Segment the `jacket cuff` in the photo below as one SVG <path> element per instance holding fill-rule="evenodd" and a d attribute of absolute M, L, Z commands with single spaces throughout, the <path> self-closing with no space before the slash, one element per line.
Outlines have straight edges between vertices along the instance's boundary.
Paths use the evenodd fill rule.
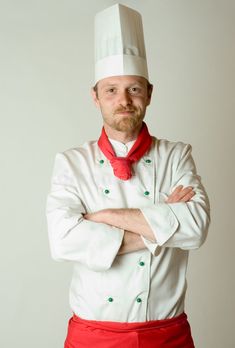
<path fill-rule="evenodd" d="M 89 268 L 95 271 L 99 271 L 108 270 L 112 265 L 115 259 L 122 244 L 123 239 L 124 235 L 124 230 L 117 228 L 113 226 L 108 226 L 113 231 L 109 231 L 109 235 L 106 234 L 103 239 L 99 238 L 94 240 L 90 243 L 89 250 L 87 254 L 87 264 Z"/>
<path fill-rule="evenodd" d="M 164 203 L 160 203 L 155 205 L 145 207 L 140 209 L 145 218 L 154 234 L 156 241 L 157 246 L 163 246 L 172 236 L 176 231 L 179 225 L 179 223 L 174 213 L 168 204 Z"/>
<path fill-rule="evenodd" d="M 160 246 L 155 242 L 153 242 L 149 240 L 142 236 L 141 237 L 144 243 L 147 248 L 152 254 L 154 256 L 158 256 L 161 250 L 161 246 Z"/>

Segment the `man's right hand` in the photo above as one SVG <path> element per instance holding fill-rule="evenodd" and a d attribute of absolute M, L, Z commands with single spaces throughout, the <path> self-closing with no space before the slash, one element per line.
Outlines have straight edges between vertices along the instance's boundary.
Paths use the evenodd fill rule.
<path fill-rule="evenodd" d="M 191 199 L 195 194 L 194 190 L 193 192 L 193 187 L 189 186 L 184 188 L 183 185 L 180 185 L 175 188 L 175 189 L 166 200 L 166 203 L 172 203 L 183 202 L 187 202 L 191 200 Z"/>
<path fill-rule="evenodd" d="M 138 235 L 129 231 L 125 231 L 122 245 L 120 249 L 119 250 L 118 255 L 120 255 L 139 250 L 143 249 L 147 248 L 146 247 L 141 237 Z M 166 202 L 167 203 L 188 202 L 195 194 L 192 187 L 190 186 L 184 188 L 182 184 L 176 187 L 176 188 L 170 195 L 167 199 Z"/>

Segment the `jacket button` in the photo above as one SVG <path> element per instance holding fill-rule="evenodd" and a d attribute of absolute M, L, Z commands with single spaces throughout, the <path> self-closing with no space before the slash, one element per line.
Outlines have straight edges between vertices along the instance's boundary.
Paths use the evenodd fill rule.
<path fill-rule="evenodd" d="M 104 160 L 102 159 L 98 162 L 101 164 L 105 163 L 104 162 Z"/>
<path fill-rule="evenodd" d="M 147 196 L 151 193 L 149 191 L 145 191 L 144 194 L 145 195 Z"/>
<path fill-rule="evenodd" d="M 146 264 L 142 261 L 140 261 L 139 264 L 140 266 L 144 266 Z"/>
<path fill-rule="evenodd" d="M 105 194 L 109 194 L 111 192 L 107 189 L 105 189 L 104 192 Z"/>
<path fill-rule="evenodd" d="M 139 304 L 140 302 L 141 304 L 142 300 L 141 298 L 137 298 L 136 300 Z"/>
<path fill-rule="evenodd" d="M 149 159 L 146 159 L 145 161 L 146 163 L 150 163 L 153 162 Z"/>
<path fill-rule="evenodd" d="M 109 297 L 108 300 L 109 302 L 113 302 L 113 298 L 111 297 Z"/>

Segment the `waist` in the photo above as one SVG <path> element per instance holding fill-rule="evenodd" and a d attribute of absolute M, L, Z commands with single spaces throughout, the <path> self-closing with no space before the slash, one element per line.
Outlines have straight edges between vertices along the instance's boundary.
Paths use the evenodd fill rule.
<path fill-rule="evenodd" d="M 101 329 L 108 331 L 117 332 L 140 331 L 146 331 L 169 327 L 187 322 L 187 316 L 185 312 L 176 317 L 171 318 L 167 319 L 158 320 L 154 320 L 143 322 L 121 322 L 103 321 L 89 320 L 81 318 L 75 314 L 73 314 L 73 321 L 88 328 Z"/>

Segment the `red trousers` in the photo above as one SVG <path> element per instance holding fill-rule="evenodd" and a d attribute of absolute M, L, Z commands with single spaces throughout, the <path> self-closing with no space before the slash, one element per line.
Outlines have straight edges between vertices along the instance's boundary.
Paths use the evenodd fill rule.
<path fill-rule="evenodd" d="M 69 320 L 68 330 L 67 339 L 66 337 L 64 348 L 146 348 L 195 348 L 191 334 L 190 326 L 188 322 L 186 313 L 183 313 L 177 317 L 169 319 L 143 322 L 129 323 L 125 323 L 102 321 L 84 320 L 75 315 Z"/>

